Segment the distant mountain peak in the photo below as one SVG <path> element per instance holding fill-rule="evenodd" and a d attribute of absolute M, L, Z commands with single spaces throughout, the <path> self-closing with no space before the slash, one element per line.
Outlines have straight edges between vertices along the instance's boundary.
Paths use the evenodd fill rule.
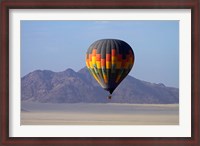
<path fill-rule="evenodd" d="M 167 87 L 161 83 L 157 84 L 139 80 L 131 76 L 127 76 L 116 89 L 113 94 L 111 100 L 108 100 L 107 97 L 109 95 L 107 91 L 103 90 L 90 74 L 86 66 L 77 72 L 72 69 L 67 69 L 61 72 L 54 72 L 47 70 L 37 70 L 32 72 L 25 76 L 21 80 L 21 96 L 22 94 L 21 100 L 26 101 L 48 102 L 55 103 L 70 103 L 85 102 L 100 103 L 104 102 L 127 103 L 179 103 L 179 91 L 177 88 Z"/>
<path fill-rule="evenodd" d="M 69 68 L 67 69 L 63 72 L 75 73 L 75 71 L 73 69 Z"/>
<path fill-rule="evenodd" d="M 86 66 L 84 67 L 77 72 L 79 73 L 83 73 L 88 72 L 88 68 Z"/>

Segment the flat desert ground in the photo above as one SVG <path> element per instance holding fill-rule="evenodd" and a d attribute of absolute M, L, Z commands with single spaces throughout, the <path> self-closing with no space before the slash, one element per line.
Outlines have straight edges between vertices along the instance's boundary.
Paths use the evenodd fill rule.
<path fill-rule="evenodd" d="M 60 104 L 40 103 L 28 102 L 21 102 L 21 125 L 179 125 L 179 104 L 131 104 L 109 103 L 88 103 Z"/>

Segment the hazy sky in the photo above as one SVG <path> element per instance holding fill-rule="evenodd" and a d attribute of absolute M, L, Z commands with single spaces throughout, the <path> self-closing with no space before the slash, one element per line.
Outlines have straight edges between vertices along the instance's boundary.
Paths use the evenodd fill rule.
<path fill-rule="evenodd" d="M 130 75 L 142 80 L 155 83 L 163 83 L 167 86 L 179 87 L 179 21 L 30 21 L 26 20 L 21 22 L 21 77 L 36 69 L 47 70 L 51 70 L 56 72 L 63 71 L 68 68 L 73 68 L 76 72 L 85 66 L 85 54 L 90 44 L 99 39 L 108 38 L 112 38 L 121 39 L 128 43 L 132 48 L 135 54 L 135 63 L 129 75 Z"/>

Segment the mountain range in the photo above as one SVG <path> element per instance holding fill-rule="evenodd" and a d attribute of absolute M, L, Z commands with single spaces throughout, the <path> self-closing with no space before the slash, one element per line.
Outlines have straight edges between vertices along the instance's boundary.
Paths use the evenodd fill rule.
<path fill-rule="evenodd" d="M 103 90 L 93 77 L 90 74 L 87 68 L 85 67 L 77 72 L 71 69 L 67 69 L 61 72 L 55 72 L 48 70 L 36 70 L 28 74 L 21 78 L 21 101 L 30 101 L 46 103 L 81 103 L 79 102 L 86 103 L 128 103 L 151 104 L 164 104 L 179 103 L 179 88 L 167 87 L 161 83 L 157 84 L 144 81 L 140 80 L 128 75 L 115 90 L 112 96 L 112 99 L 108 99 L 107 97 L 109 94 L 107 91 Z"/>

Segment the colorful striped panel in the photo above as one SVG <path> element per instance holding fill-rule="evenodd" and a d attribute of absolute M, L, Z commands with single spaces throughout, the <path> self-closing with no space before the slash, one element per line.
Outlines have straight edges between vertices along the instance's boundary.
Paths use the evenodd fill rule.
<path fill-rule="evenodd" d="M 101 59 L 101 67 L 105 67 L 106 66 L 106 62 L 105 59 Z"/>
<path fill-rule="evenodd" d="M 100 85 L 111 93 L 117 86 L 126 76 L 130 71 L 133 65 L 134 61 L 134 54 L 131 48 L 128 44 L 123 41 L 119 40 L 107 39 L 109 40 L 100 40 L 96 42 L 95 42 L 89 47 L 87 52 L 86 55 L 86 60 L 85 58 L 87 68 L 89 69 L 91 73 Z"/>

